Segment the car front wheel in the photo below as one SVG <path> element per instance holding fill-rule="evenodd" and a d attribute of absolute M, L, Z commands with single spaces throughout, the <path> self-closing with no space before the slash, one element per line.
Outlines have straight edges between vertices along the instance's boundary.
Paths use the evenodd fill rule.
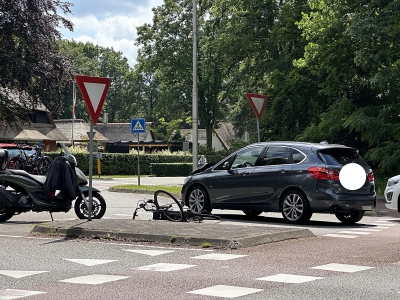
<path fill-rule="evenodd" d="M 283 196 L 282 201 L 281 207 L 282 211 L 282 214 L 284 218 L 288 223 L 299 224 L 307 222 L 311 218 L 312 214 L 308 201 L 303 193 L 297 190 L 290 190 Z"/>
<path fill-rule="evenodd" d="M 187 205 L 193 212 L 198 213 L 205 212 L 203 211 L 211 212 L 211 208 L 209 200 L 207 193 L 203 187 L 199 186 L 195 186 L 190 190 L 188 198 Z"/>
<path fill-rule="evenodd" d="M 354 211 L 356 212 L 344 213 L 336 213 L 335 215 L 339 221 L 340 220 L 342 223 L 347 224 L 353 224 L 361 220 L 363 217 L 365 213 L 365 211 Z"/>

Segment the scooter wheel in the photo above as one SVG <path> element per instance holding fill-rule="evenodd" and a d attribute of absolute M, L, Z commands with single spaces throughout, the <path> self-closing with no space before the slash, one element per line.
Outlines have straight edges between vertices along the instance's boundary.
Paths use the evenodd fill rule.
<path fill-rule="evenodd" d="M 92 195 L 92 211 L 91 218 L 94 219 L 100 219 L 104 216 L 106 209 L 106 203 L 104 199 L 101 195 L 101 194 L 97 192 L 93 192 Z M 89 214 L 89 210 L 85 203 L 84 199 L 82 197 L 78 197 L 75 202 L 74 208 L 75 210 L 76 215 L 81 219 L 88 219 Z M 87 198 L 89 193 L 85 193 L 85 197 Z"/>
<path fill-rule="evenodd" d="M 14 216 L 14 213 L 12 212 L 0 212 L 0 222 L 4 222 L 8 220 Z"/>

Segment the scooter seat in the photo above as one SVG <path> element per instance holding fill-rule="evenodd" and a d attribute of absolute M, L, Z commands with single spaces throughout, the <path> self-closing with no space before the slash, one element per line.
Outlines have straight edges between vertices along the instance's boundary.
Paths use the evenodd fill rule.
<path fill-rule="evenodd" d="M 43 186 L 44 186 L 45 180 L 46 180 L 46 176 L 42 175 L 34 175 L 27 172 L 23 170 L 8 169 L 9 172 L 15 175 L 18 175 L 30 178 L 37 182 Z"/>

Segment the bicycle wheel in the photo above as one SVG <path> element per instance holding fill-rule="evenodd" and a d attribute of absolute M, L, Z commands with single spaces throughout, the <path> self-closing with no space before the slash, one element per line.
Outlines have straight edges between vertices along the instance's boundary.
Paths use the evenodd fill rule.
<path fill-rule="evenodd" d="M 195 213 L 195 217 L 202 218 L 200 219 L 207 220 L 219 220 L 222 218 L 219 216 L 211 214 L 199 213 Z"/>
<path fill-rule="evenodd" d="M 154 193 L 154 203 L 158 212 L 160 212 L 167 220 L 172 221 L 180 222 L 184 221 L 182 205 L 180 203 L 173 195 L 163 190 L 159 190 Z"/>
<path fill-rule="evenodd" d="M 17 156 L 14 156 L 9 162 L 7 166 L 7 169 L 24 170 L 25 162 L 21 157 Z"/>
<path fill-rule="evenodd" d="M 47 174 L 49 171 L 51 165 L 53 161 L 50 157 L 46 156 L 44 156 L 39 159 L 39 160 L 36 167 L 36 173 L 39 175 L 47 175 Z"/>

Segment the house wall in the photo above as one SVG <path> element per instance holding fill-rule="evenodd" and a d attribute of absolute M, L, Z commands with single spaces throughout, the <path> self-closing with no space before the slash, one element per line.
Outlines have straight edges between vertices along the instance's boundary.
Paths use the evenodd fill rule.
<path fill-rule="evenodd" d="M 225 149 L 223 145 L 215 133 L 213 133 L 212 142 L 212 148 L 216 151 L 224 150 Z M 198 129 L 198 144 L 206 146 L 206 130 L 204 129 Z M 192 142 L 192 130 L 190 129 L 180 129 L 181 135 L 186 139 L 184 140 Z"/>

